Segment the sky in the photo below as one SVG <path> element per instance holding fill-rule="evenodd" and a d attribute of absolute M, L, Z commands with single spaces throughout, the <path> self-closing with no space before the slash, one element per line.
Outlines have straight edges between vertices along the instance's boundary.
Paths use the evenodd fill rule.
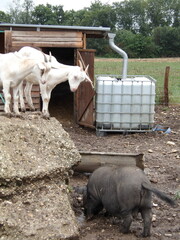
<path fill-rule="evenodd" d="M 33 1 L 35 5 L 42 4 L 46 5 L 46 3 L 48 3 L 52 5 L 62 5 L 64 10 L 72 10 L 72 9 L 76 11 L 82 9 L 86 7 L 90 7 L 91 3 L 96 1 L 94 0 L 33 0 Z M 11 3 L 12 5 L 13 0 L 1 0 L 0 3 L 0 11 L 5 11 L 5 12 L 9 10 Z M 107 4 L 105 3 L 112 4 L 114 2 L 118 2 L 118 0 L 100 0 L 101 2 Z M 20 1 L 23 2 L 22 0 Z"/>

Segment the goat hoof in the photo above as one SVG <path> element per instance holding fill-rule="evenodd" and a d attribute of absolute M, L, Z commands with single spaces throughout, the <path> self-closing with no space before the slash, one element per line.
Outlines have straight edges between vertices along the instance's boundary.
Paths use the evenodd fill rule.
<path fill-rule="evenodd" d="M 50 119 L 50 115 L 43 115 L 43 117 L 42 115 L 43 119 L 49 120 Z"/>
<path fill-rule="evenodd" d="M 26 109 L 21 109 L 21 112 L 25 113 L 26 111 Z"/>
<path fill-rule="evenodd" d="M 4 115 L 9 118 L 12 118 L 14 116 L 13 113 L 5 113 Z"/>
<path fill-rule="evenodd" d="M 20 114 L 15 114 L 14 117 L 22 119 L 24 119 L 24 117 Z"/>

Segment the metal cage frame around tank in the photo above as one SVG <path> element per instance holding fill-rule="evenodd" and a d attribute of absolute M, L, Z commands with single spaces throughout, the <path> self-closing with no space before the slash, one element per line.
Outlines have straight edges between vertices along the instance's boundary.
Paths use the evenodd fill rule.
<path fill-rule="evenodd" d="M 116 75 L 110 74 L 108 75 L 96 75 L 96 100 L 95 98 L 96 104 L 96 134 L 100 136 L 108 132 L 121 132 L 125 133 L 132 132 L 151 132 L 153 128 L 154 122 L 154 118 L 155 92 L 155 88 L 156 80 L 149 76 L 145 75 L 127 75 L 127 79 L 123 79 L 121 75 Z M 131 101 L 130 104 L 128 102 L 128 106 L 130 110 L 129 112 L 120 112 L 122 111 L 117 112 L 112 109 L 114 105 L 119 105 L 120 110 L 123 104 L 126 108 L 126 104 L 120 101 L 115 103 L 112 101 L 107 103 L 106 100 L 102 100 L 102 103 L 98 102 L 99 94 L 103 94 L 99 93 L 98 86 L 98 81 L 103 81 L 102 78 L 104 78 L 104 84 L 106 81 L 107 76 L 108 77 L 112 78 L 111 91 L 113 91 L 113 82 L 121 81 L 122 86 L 121 91 L 119 94 L 119 99 L 122 100 L 124 96 L 123 91 L 123 84 L 128 82 L 132 83 L 131 92 L 129 95 L 130 101 L 134 96 L 134 94 L 139 96 L 139 97 L 143 101 L 138 103 L 139 104 L 140 112 L 133 112 L 134 103 Z M 115 114 L 121 115 L 120 118 L 125 114 L 129 114 L 131 119 L 135 114 L 138 115 L 139 113 L 139 119 L 144 114 L 146 114 L 148 118 L 147 122 L 141 122 L 141 120 L 135 124 L 138 124 L 138 127 L 133 127 L 134 122 L 130 120 L 128 123 L 130 125 L 127 127 L 121 127 L 127 123 L 119 121 L 117 122 L 112 119 Z M 134 79 L 137 84 L 138 78 L 146 78 L 150 88 L 147 90 L 150 92 L 146 95 L 143 91 L 143 84 L 147 81 L 141 81 L 140 84 L 141 88 L 141 92 L 137 94 L 133 93 Z M 105 111 L 99 112 L 99 104 L 105 105 L 107 104 L 111 105 L 109 111 Z M 144 97 L 151 98 L 146 106 L 148 108 L 149 108 L 147 112 L 143 112 L 144 103 L 143 99 Z M 106 116 L 106 114 L 109 114 L 109 121 L 105 121 L 105 117 L 104 118 L 101 124 L 98 119 L 98 114 L 102 115 L 101 117 Z M 114 92 L 109 92 L 109 96 L 111 99 L 114 97 Z M 107 98 L 107 94 L 101 97 Z M 101 80 L 97 79 L 101 76 Z M 114 127 L 118 125 L 118 127 Z"/>

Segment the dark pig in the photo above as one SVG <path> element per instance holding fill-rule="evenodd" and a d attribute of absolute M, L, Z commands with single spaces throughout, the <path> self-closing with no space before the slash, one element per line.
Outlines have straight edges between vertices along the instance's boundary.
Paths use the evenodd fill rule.
<path fill-rule="evenodd" d="M 122 228 L 122 233 L 128 233 L 133 219 L 133 216 L 137 216 L 139 211 L 144 221 L 144 225 L 143 236 L 146 237 L 150 236 L 150 232 L 152 217 L 152 192 L 158 197 L 173 206 L 176 203 L 172 199 L 165 194 L 158 190 L 152 187 L 150 182 L 142 170 L 136 167 L 123 167 L 121 168 L 104 166 L 99 168 L 93 172 L 89 179 L 87 186 L 87 194 L 84 203 L 85 214 L 88 220 L 94 215 L 99 213 L 103 208 L 110 214 L 114 216 L 119 217 L 123 219 Z"/>

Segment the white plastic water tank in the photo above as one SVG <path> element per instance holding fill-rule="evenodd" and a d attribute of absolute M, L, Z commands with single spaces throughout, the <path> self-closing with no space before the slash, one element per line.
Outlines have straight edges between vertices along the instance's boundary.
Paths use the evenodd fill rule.
<path fill-rule="evenodd" d="M 121 80 L 121 78 L 117 76 L 105 76 L 101 75 L 96 77 L 96 128 L 100 129 L 116 131 L 122 131 L 126 130 L 131 131 L 137 131 L 148 130 L 152 129 L 154 121 L 155 92 L 155 80 L 150 77 L 146 76 L 129 76 L 125 79 Z"/>

